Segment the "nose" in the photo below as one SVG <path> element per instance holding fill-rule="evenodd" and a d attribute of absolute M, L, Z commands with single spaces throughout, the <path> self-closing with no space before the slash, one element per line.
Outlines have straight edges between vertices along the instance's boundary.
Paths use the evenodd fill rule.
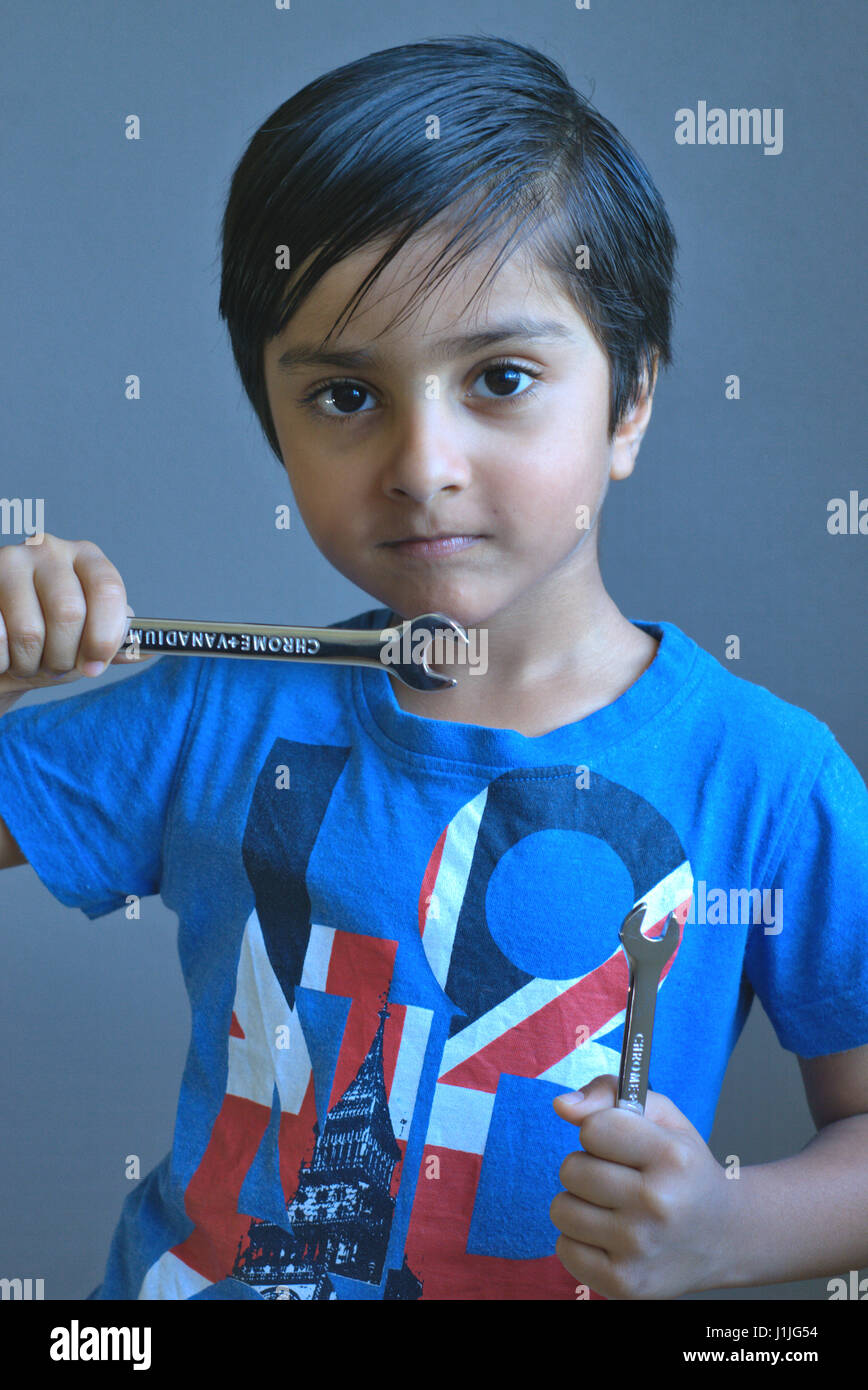
<path fill-rule="evenodd" d="M 382 471 L 383 487 L 387 494 L 409 496 L 422 504 L 441 491 L 467 486 L 470 474 L 468 462 L 468 441 L 449 402 L 441 399 L 428 399 L 423 396 L 421 400 L 416 398 L 394 414 L 394 429 L 388 442 L 384 440 L 385 454 Z"/>

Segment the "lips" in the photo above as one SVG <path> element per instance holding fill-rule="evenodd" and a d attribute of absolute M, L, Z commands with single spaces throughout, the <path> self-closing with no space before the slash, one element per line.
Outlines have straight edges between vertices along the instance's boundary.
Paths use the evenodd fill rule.
<path fill-rule="evenodd" d="M 477 533 L 463 532 L 441 532 L 431 534 L 427 533 L 411 534 L 393 541 L 383 543 L 390 545 L 429 541 L 478 538 Z"/>
<path fill-rule="evenodd" d="M 413 537 L 400 541 L 385 543 L 388 547 L 405 556 L 430 557 L 446 556 L 471 546 L 482 540 L 482 536 L 475 534 L 463 534 L 447 533 L 437 536 Z"/>

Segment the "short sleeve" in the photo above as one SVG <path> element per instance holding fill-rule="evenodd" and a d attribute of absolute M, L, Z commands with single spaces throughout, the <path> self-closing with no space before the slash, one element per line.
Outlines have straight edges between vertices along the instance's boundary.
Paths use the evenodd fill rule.
<path fill-rule="evenodd" d="M 745 963 L 747 974 L 772 1023 L 781 1046 L 807 1059 L 868 1044 L 868 789 L 859 771 L 829 732 L 827 747 L 816 777 L 797 814 L 768 888 L 763 922 L 752 923 Z"/>
<path fill-rule="evenodd" d="M 0 813 L 39 878 L 57 899 L 94 919 L 123 906 L 130 893 L 142 897 L 159 893 L 166 831 L 174 784 L 195 708 L 203 661 L 162 656 L 132 674 L 85 693 L 10 711 L 0 719 Z"/>

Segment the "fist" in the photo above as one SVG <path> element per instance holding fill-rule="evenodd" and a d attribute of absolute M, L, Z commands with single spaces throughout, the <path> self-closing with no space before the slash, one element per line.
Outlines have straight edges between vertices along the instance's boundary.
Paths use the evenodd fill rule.
<path fill-rule="evenodd" d="M 558 1175 L 564 1189 L 551 1201 L 550 1218 L 560 1232 L 554 1252 L 576 1280 L 607 1299 L 673 1299 L 685 1293 L 720 1287 L 737 1254 L 729 1248 L 727 1231 L 732 1228 L 732 1184 L 694 1126 L 666 1096 L 649 1090 L 644 1115 L 616 1108 L 617 1078 L 603 1074 L 583 1088 L 584 1099 L 576 1106 L 568 1095 L 554 1098 L 557 1114 L 578 1126 L 582 1150 L 567 1155 Z"/>
<path fill-rule="evenodd" d="M 95 543 L 88 541 L 66 541 L 46 533 L 39 545 L 17 544 L 0 547 L 0 694 L 21 694 L 24 690 L 78 680 L 82 675 L 98 677 L 105 665 L 137 658 L 118 654 L 133 614 L 120 573 Z"/>

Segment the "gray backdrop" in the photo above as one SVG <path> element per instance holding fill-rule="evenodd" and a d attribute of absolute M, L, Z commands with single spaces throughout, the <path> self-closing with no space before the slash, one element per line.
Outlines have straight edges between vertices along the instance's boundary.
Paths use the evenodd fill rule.
<path fill-rule="evenodd" d="M 219 318 L 217 229 L 231 172 L 252 132 L 277 105 L 316 75 L 375 49 L 443 34 L 489 32 L 533 44 L 563 63 L 570 78 L 634 144 L 661 190 L 680 241 L 675 367 L 662 377 L 635 477 L 609 491 L 602 551 L 604 582 L 627 617 L 672 620 L 722 661 L 727 634 L 741 636 L 740 674 L 825 720 L 865 776 L 868 759 L 866 724 L 865 561 L 868 537 L 827 533 L 827 501 L 868 491 L 862 422 L 864 213 L 861 60 L 865 7 L 831 0 L 756 0 L 593 3 L 450 3 L 409 9 L 394 1 L 292 0 L 291 8 L 234 0 L 198 4 L 47 0 L 5 14 L 2 180 L 8 207 L 0 237 L 9 315 L 2 343 L 5 441 L 0 496 L 44 498 L 47 531 L 96 541 L 120 569 L 136 612 L 323 625 L 374 605 L 316 551 L 293 505 L 291 531 L 276 531 L 273 508 L 293 497 L 245 402 Z M 156 897 L 144 901 L 139 923 L 117 912 L 94 922 L 55 901 L 27 865 L 0 877 L 3 1037 L 0 1276 L 44 1277 L 46 1298 L 84 1297 L 101 1278 L 111 1236 L 127 1191 L 124 1156 L 138 1153 L 144 1174 L 170 1149 L 190 1019 L 175 948 L 176 919 Z M 757 1002 L 728 1069 L 710 1148 L 756 1164 L 798 1152 L 814 1133 L 794 1055 L 783 1052 Z M 783 148 L 675 144 L 675 110 L 698 104 L 783 109 Z M 697 1297 L 826 1299 L 825 1279 Z M 124 400 L 124 376 L 141 375 L 142 400 Z M 70 697 L 92 686 L 83 682 L 21 702 Z M 140 141 L 123 138 L 129 112 L 143 121 Z M 739 374 L 741 399 L 725 399 L 724 377 Z M 113 667 L 102 681 L 135 678 Z"/>

